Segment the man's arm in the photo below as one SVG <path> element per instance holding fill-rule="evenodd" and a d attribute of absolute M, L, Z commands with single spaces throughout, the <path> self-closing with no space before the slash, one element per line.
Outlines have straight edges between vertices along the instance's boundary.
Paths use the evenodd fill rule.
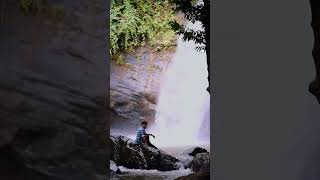
<path fill-rule="evenodd" d="M 156 137 L 152 134 L 145 133 L 146 136 L 152 136 L 154 138 Z"/>

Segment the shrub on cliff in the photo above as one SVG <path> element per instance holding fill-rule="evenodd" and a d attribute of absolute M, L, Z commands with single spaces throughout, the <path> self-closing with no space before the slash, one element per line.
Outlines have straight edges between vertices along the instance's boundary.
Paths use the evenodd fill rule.
<path fill-rule="evenodd" d="M 171 4 L 166 0 L 157 1 L 149 0 L 111 0 L 110 21 L 110 53 L 112 58 L 116 63 L 121 65 L 125 64 L 123 56 L 123 53 L 133 52 L 135 48 L 146 45 L 147 44 L 158 50 L 172 46 L 176 36 L 176 33 L 171 29 L 170 22 L 176 18 Z"/>

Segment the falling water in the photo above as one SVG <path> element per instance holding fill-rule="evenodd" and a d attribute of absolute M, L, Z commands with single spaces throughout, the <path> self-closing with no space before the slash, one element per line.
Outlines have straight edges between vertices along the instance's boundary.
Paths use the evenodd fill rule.
<path fill-rule="evenodd" d="M 208 85 L 207 75 L 208 76 L 207 68 L 206 53 L 194 50 L 198 46 L 192 41 L 183 41 L 182 36 L 179 36 L 176 53 L 171 62 L 164 76 L 165 76 L 162 83 L 158 101 L 155 123 L 149 130 L 156 135 L 156 139 L 152 139 L 152 142 L 156 145 L 160 147 L 189 146 L 203 144 L 209 144 L 210 99 L 210 96 L 206 89 Z M 194 29 L 201 29 L 201 25 L 200 22 L 192 23 L 190 21 L 187 27 Z"/>

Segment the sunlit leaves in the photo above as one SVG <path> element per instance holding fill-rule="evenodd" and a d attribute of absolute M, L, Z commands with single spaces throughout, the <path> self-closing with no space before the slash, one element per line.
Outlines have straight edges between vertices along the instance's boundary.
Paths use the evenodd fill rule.
<path fill-rule="evenodd" d="M 206 30 L 206 26 L 209 22 L 208 21 L 210 14 L 210 13 L 206 8 L 203 3 L 195 3 L 194 1 L 186 0 L 171 0 L 172 3 L 176 4 L 175 9 L 177 11 L 181 11 L 184 13 L 186 20 L 187 18 L 190 22 L 194 23 L 199 20 L 202 24 L 204 30 L 200 31 L 194 31 L 196 30 L 186 28 L 182 25 L 175 21 L 170 23 L 171 27 L 175 30 L 180 34 L 183 34 L 184 38 L 183 39 L 187 41 L 192 40 L 197 44 L 204 45 L 198 47 L 197 50 L 200 50 L 205 49 L 206 45 L 206 39 L 208 39 L 207 32 L 209 33 L 207 28 Z"/>
<path fill-rule="evenodd" d="M 119 64 L 124 63 L 124 58 L 118 54 L 120 54 L 133 52 L 135 48 L 147 44 L 156 49 L 160 49 L 172 45 L 172 40 L 175 39 L 175 34 L 168 22 L 175 20 L 174 12 L 171 5 L 167 0 L 157 1 L 153 5 L 151 0 L 114 0 L 111 2 L 110 23 L 110 53 L 113 60 Z"/>

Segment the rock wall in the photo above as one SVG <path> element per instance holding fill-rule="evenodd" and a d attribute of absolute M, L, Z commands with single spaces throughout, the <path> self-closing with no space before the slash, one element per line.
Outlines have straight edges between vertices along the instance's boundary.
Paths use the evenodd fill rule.
<path fill-rule="evenodd" d="M 137 50 L 134 54 L 140 54 L 142 58 L 138 59 L 133 55 L 127 55 L 126 60 L 130 65 L 129 67 L 119 66 L 112 63 L 110 65 L 111 74 L 110 81 L 110 100 L 112 129 L 123 130 L 127 133 L 134 133 L 142 120 L 153 122 L 155 118 L 157 98 L 159 93 L 161 80 L 162 80 L 164 72 L 169 64 L 173 54 L 173 52 L 152 52 L 146 48 L 142 48 Z"/>
<path fill-rule="evenodd" d="M 64 17 L 58 21 L 45 13 L 31 14 L 22 13 L 17 0 L 5 0 L 0 3 L 1 20 L 0 29 L 0 52 L 1 56 L 0 67 L 0 156 L 1 160 L 9 156 L 15 159 L 6 163 L 2 161 L 0 165 L 0 179 L 61 179 L 70 180 L 89 179 L 93 180 L 105 177 L 108 157 L 106 122 L 106 116 L 108 80 L 108 74 L 106 40 L 107 35 L 106 20 L 107 5 L 101 0 L 84 0 L 73 1 L 59 0 L 51 0 L 47 2 L 51 5 L 58 5 L 63 8 Z M 10 171 L 6 168 L 1 167 L 10 167 Z"/>
<path fill-rule="evenodd" d="M 320 3 L 316 0 L 310 0 L 312 15 L 312 20 L 311 24 L 314 34 L 314 47 L 312 53 L 314 59 L 316 71 L 316 75 L 315 79 L 311 82 L 309 87 L 309 91 L 316 96 L 319 102 L 320 102 Z"/>
<path fill-rule="evenodd" d="M 153 170 L 155 169 L 161 171 L 166 171 L 177 170 L 178 168 L 176 162 L 179 160 L 159 149 L 156 149 L 142 145 L 138 146 L 133 144 L 133 140 L 128 138 L 124 136 L 110 136 L 110 145 L 111 153 L 110 160 L 114 161 L 117 166 L 123 166 L 127 168 L 134 169 L 142 169 Z"/>

